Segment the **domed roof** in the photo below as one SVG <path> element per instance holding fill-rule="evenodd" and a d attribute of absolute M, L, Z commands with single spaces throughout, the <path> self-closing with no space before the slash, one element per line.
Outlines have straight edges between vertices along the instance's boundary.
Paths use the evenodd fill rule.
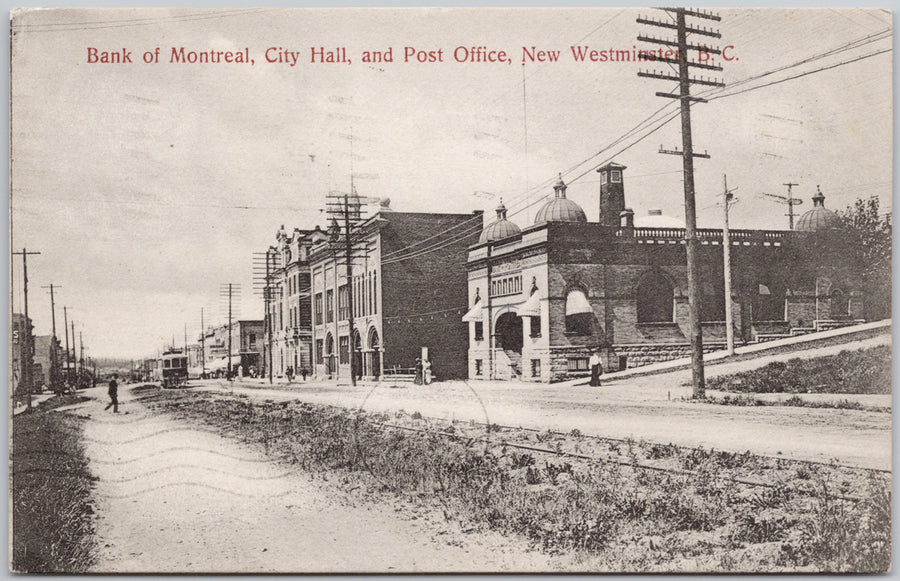
<path fill-rule="evenodd" d="M 635 227 L 664 228 L 685 228 L 684 222 L 674 217 L 663 215 L 660 209 L 649 210 L 648 215 L 639 217 L 634 220 Z"/>
<path fill-rule="evenodd" d="M 802 215 L 796 223 L 795 230 L 800 231 L 813 232 L 834 229 L 838 228 L 841 224 L 841 219 L 835 212 L 824 207 L 824 201 L 825 197 L 817 185 L 817 193 L 813 198 L 814 207 Z"/>
<path fill-rule="evenodd" d="M 560 175 L 559 182 L 554 186 L 555 198 L 547 202 L 538 212 L 535 219 L 535 224 L 547 222 L 587 222 L 586 215 L 580 206 L 576 203 L 566 198 L 565 194 L 566 186 Z"/>
<path fill-rule="evenodd" d="M 507 211 L 501 200 L 500 205 L 496 208 L 497 216 L 497 220 L 486 227 L 482 232 L 479 239 L 479 243 L 503 239 L 520 233 L 521 229 L 515 224 L 506 219 Z"/>

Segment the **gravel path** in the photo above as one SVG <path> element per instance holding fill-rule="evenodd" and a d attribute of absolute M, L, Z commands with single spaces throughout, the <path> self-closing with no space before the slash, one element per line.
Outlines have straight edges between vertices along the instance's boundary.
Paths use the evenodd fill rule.
<path fill-rule="evenodd" d="M 95 399 L 75 407 L 77 412 L 88 417 L 84 436 L 92 471 L 99 477 L 95 491 L 99 553 L 95 572 L 396 572 L 435 571 L 546 571 L 558 568 L 542 553 L 530 550 L 523 541 L 489 533 L 462 532 L 457 524 L 391 496 L 376 505 L 327 482 L 328 475 L 314 477 L 276 464 L 254 449 L 200 427 L 150 413 L 123 388 L 119 415 L 103 410 L 105 395 L 100 388 L 86 392 Z"/>

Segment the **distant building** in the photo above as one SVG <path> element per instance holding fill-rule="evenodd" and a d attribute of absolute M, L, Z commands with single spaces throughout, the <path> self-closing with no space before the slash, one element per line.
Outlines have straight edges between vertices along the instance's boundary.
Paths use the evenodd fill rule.
<path fill-rule="evenodd" d="M 252 368 L 260 370 L 264 333 L 264 322 L 260 320 L 234 320 L 231 326 L 231 365 L 232 373 L 236 375 L 241 374 L 248 376 Z M 226 375 L 228 368 L 229 326 L 225 324 L 205 331 L 203 344 L 205 367 L 207 373 L 211 375 Z"/>
<path fill-rule="evenodd" d="M 534 224 L 522 229 L 508 220 L 502 203 L 495 219 L 468 252 L 468 310 L 462 319 L 469 325 L 468 374 L 471 378 L 556 381 L 587 374 L 590 351 L 599 349 L 607 372 L 690 355 L 686 261 L 683 224 L 654 212 L 636 227 L 633 212 L 625 206 L 623 165 L 610 164 L 600 168 L 600 222 L 589 224 L 581 207 L 566 197 L 566 186 L 560 178 L 553 196 L 538 213 Z M 740 343 L 756 342 L 861 322 L 864 297 L 844 239 L 834 234 L 840 218 L 824 207 L 824 195 L 817 193 L 815 207 L 800 218 L 797 232 L 770 230 L 731 230 L 733 315 L 735 338 Z M 726 336 L 722 229 L 697 229 L 702 329 L 705 350 L 723 349 Z"/>
<path fill-rule="evenodd" d="M 56 340 L 52 335 L 34 336 L 34 384 L 38 387 L 42 385 L 47 388 L 51 388 L 59 372 L 59 367 L 64 361 L 64 359 L 58 338 Z"/>
<path fill-rule="evenodd" d="M 312 279 L 312 331 L 315 375 L 320 378 L 350 378 L 352 359 L 356 376 L 374 380 L 397 373 L 411 373 L 426 347 L 435 379 L 466 377 L 466 325 L 459 320 L 466 306 L 465 264 L 467 248 L 477 240 L 480 231 L 481 211 L 470 214 L 414 213 L 392 211 L 385 199 L 375 215 L 354 227 L 354 256 L 352 260 L 352 279 L 348 280 L 341 238 L 321 242 L 311 249 L 309 263 Z M 351 336 L 349 320 L 352 313 L 354 328 Z M 357 199 L 349 204 L 358 208 L 360 203 Z"/>
<path fill-rule="evenodd" d="M 13 388 L 16 394 L 24 394 L 29 392 L 23 382 L 23 363 L 27 358 L 27 353 L 26 349 L 27 341 L 26 333 L 31 333 L 31 323 L 30 319 L 26 321 L 25 315 L 20 313 L 13 313 L 11 323 L 11 380 L 10 384 Z"/>

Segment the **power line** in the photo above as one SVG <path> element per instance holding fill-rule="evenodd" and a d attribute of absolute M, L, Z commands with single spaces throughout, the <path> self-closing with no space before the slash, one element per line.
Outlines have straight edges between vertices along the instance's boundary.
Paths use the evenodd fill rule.
<path fill-rule="evenodd" d="M 785 78 L 773 81 L 734 92 L 714 96 L 707 99 L 711 101 L 717 99 L 736 95 L 788 81 L 803 77 L 812 74 L 836 68 L 882 54 L 893 51 L 891 47 L 860 56 L 853 59 L 822 67 Z"/>

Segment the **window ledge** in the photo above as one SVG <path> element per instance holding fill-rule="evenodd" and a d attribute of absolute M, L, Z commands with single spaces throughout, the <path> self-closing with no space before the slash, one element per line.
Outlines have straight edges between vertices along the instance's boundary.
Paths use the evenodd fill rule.
<path fill-rule="evenodd" d="M 670 321 L 666 321 L 662 322 L 641 322 L 637 323 L 637 327 L 656 328 L 678 327 L 678 323 Z"/>

